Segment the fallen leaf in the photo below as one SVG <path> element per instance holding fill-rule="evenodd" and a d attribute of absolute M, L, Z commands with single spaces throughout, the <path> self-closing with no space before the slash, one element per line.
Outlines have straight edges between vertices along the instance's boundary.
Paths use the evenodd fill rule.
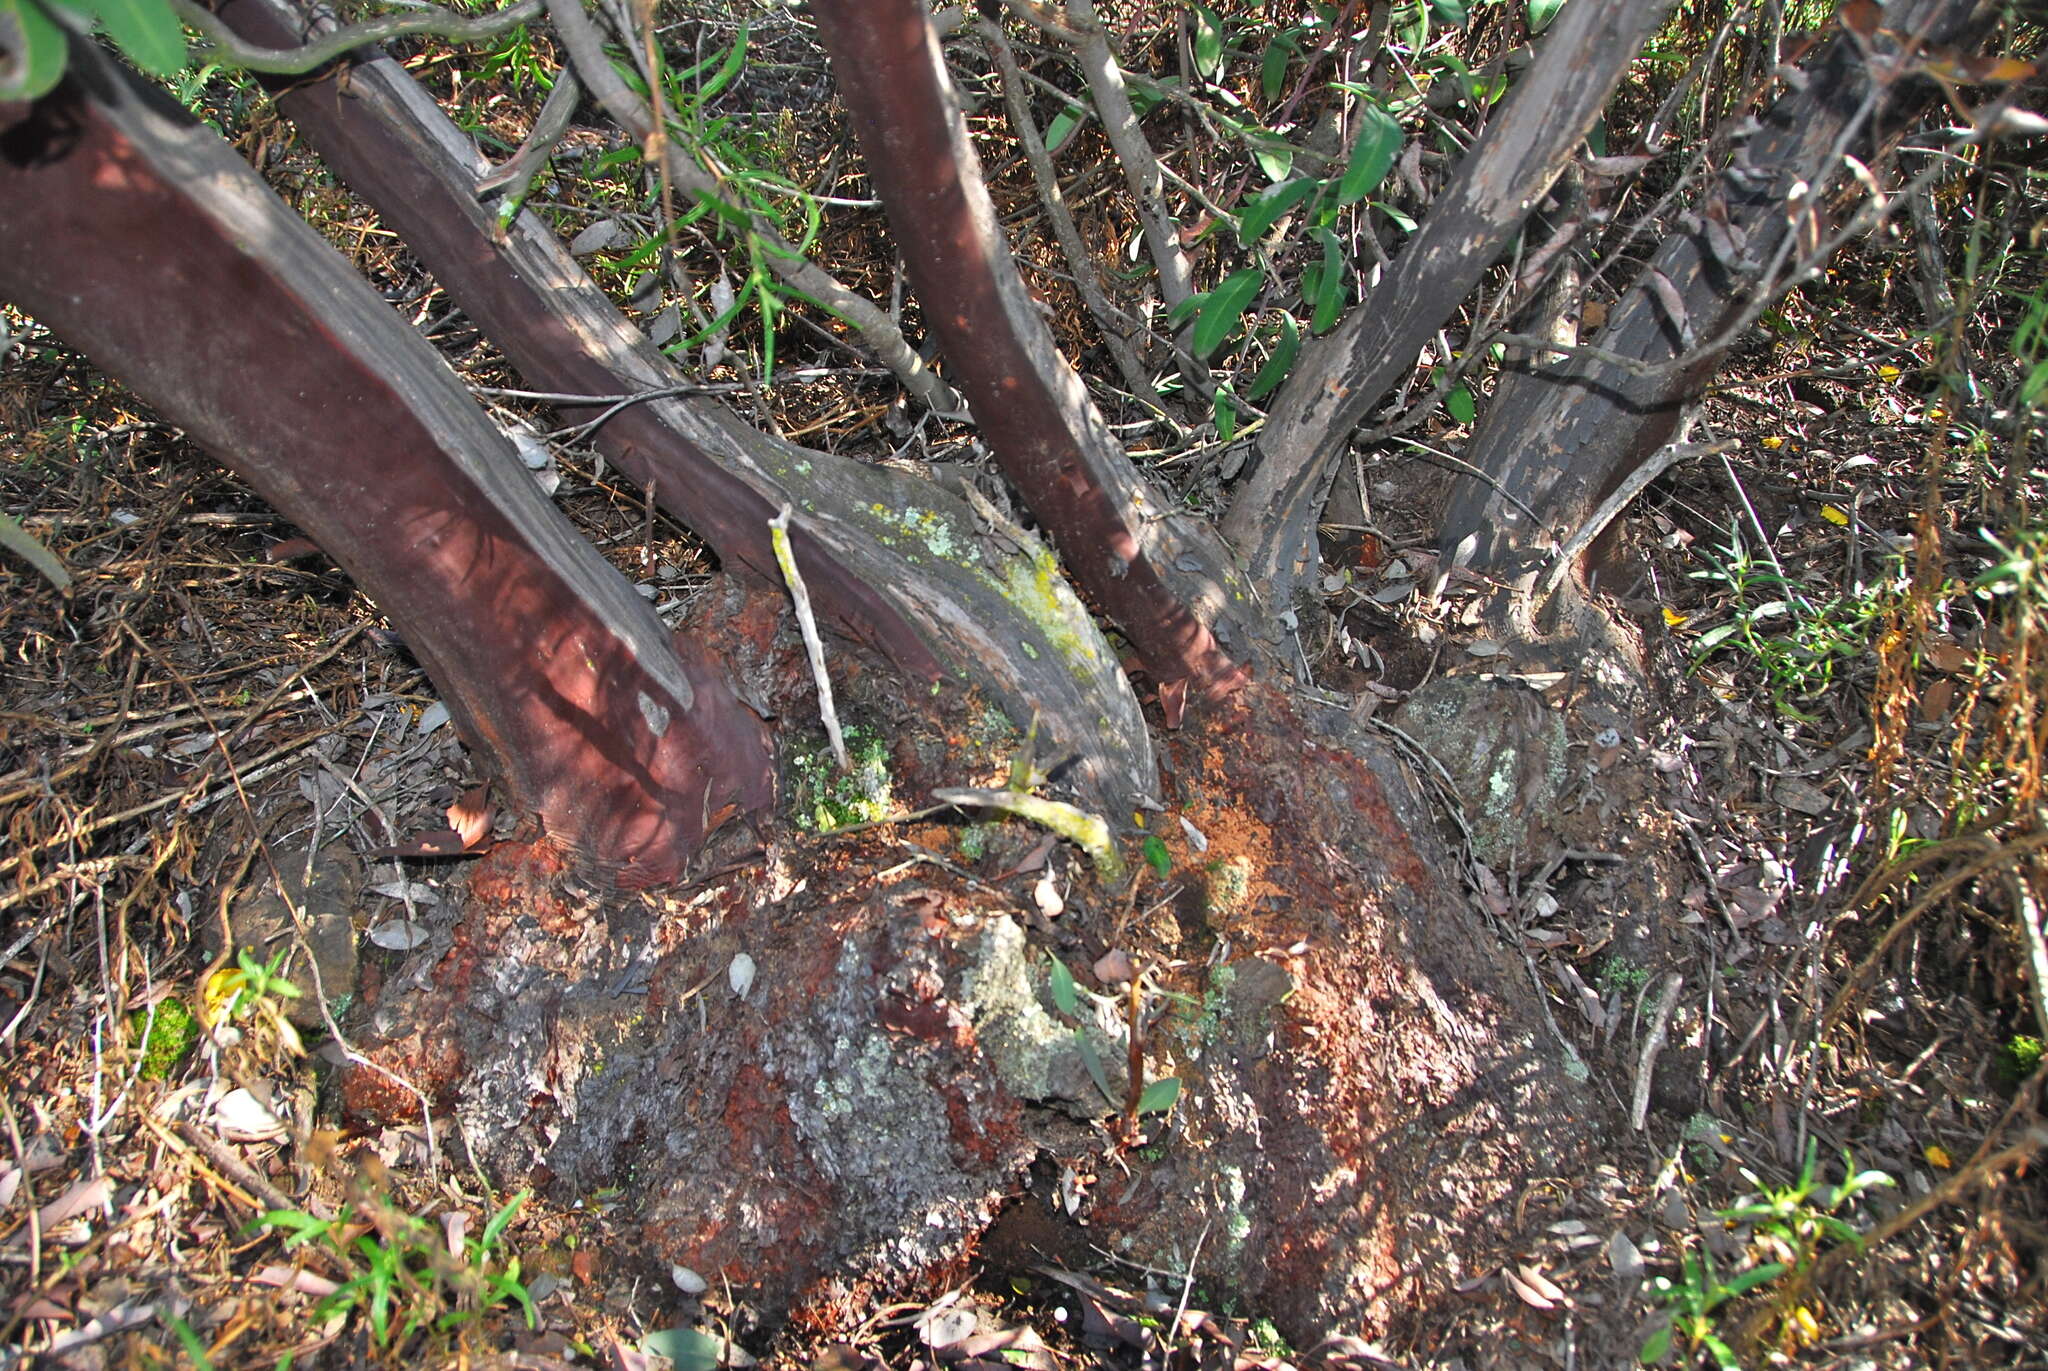
<path fill-rule="evenodd" d="M 459 799 L 448 807 L 446 814 L 451 827 L 460 837 L 465 850 L 475 849 L 491 835 L 496 812 L 488 800 L 488 786 L 478 786 L 467 789 Z"/>
<path fill-rule="evenodd" d="M 1616 1230 L 1607 1244 L 1607 1255 L 1616 1277 L 1624 1282 L 1638 1280 L 1643 1276 L 1645 1265 L 1641 1252 L 1622 1230 Z"/>
<path fill-rule="evenodd" d="M 369 929 L 368 938 L 375 946 L 392 951 L 409 951 L 425 944 L 431 936 L 427 927 L 415 921 L 400 919 L 393 919 Z"/>
<path fill-rule="evenodd" d="M 1093 972 L 1099 983 L 1106 985 L 1118 985 L 1128 983 L 1135 976 L 1135 969 L 1129 956 L 1123 949 L 1112 949 L 1093 964 Z"/>
<path fill-rule="evenodd" d="M 733 994 L 740 999 L 745 999 L 755 979 L 756 973 L 756 964 L 749 954 L 742 952 L 734 956 L 728 968 L 728 982 Z"/>

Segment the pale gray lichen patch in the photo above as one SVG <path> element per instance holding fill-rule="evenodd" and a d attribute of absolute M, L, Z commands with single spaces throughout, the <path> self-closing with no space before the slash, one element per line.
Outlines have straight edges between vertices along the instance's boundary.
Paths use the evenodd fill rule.
<path fill-rule="evenodd" d="M 1056 1105 L 1081 1117 L 1097 1117 L 1109 1108 L 1086 1066 L 1076 1038 L 1076 1026 L 1054 1016 L 1040 1000 L 1038 986 L 1048 980 L 1045 959 L 1031 956 L 1021 926 L 1005 916 L 990 920 L 977 942 L 969 967 L 962 973 L 958 1001 L 972 1023 L 978 1041 L 1005 1089 L 1021 1099 Z M 1121 1054 L 1097 1026 L 1088 1025 L 1088 1032 L 1113 1093 L 1123 1088 Z"/>
<path fill-rule="evenodd" d="M 1567 776 L 1567 742 L 1562 716 L 1527 686 L 1479 676 L 1450 676 L 1431 681 L 1402 704 L 1397 723 L 1443 766 L 1466 804 L 1473 855 L 1485 865 L 1525 864 L 1541 858 L 1546 824 L 1563 793 Z"/>

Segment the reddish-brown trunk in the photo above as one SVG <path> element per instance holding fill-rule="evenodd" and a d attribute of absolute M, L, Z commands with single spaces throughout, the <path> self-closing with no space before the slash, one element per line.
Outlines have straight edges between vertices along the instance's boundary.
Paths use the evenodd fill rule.
<path fill-rule="evenodd" d="M 214 134 L 129 80 L 95 46 L 74 43 L 68 78 L 43 101 L 0 109 L 0 292 L 65 338 L 224 461 L 334 556 L 392 619 L 433 677 L 467 739 L 496 771 L 515 803 L 538 814 L 549 833 L 627 884 L 675 877 L 712 828 L 772 800 L 772 775 L 764 726 L 737 701 L 715 661 L 669 636 L 649 608 L 541 496 L 512 449 L 430 348 Z"/>

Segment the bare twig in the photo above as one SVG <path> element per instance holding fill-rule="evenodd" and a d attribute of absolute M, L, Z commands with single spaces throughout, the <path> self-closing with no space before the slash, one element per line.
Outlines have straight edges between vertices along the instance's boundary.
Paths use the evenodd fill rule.
<path fill-rule="evenodd" d="M 1648 1110 L 1655 1061 L 1668 1040 L 1669 1024 L 1683 984 L 1683 975 L 1674 972 L 1665 976 L 1659 998 L 1652 1011 L 1651 1028 L 1639 1056 L 1631 1104 L 1631 1127 L 1638 1132 L 1644 1128 Z"/>
<path fill-rule="evenodd" d="M 544 0 L 522 0 L 492 15 L 469 18 L 431 4 L 399 14 L 347 25 L 296 48 L 268 48 L 246 42 L 195 0 L 171 0 L 180 20 L 202 34 L 202 48 L 235 66 L 262 73 L 302 75 L 362 47 L 409 35 L 432 35 L 457 43 L 480 43 L 539 18 L 545 9 Z"/>
<path fill-rule="evenodd" d="M 788 532 L 793 508 L 785 504 L 776 518 L 770 521 L 771 539 L 777 562 L 790 592 L 818 694 L 820 712 L 834 757 L 842 772 L 850 772 L 852 768 L 837 715 L 822 642 L 805 585 L 796 563 Z"/>

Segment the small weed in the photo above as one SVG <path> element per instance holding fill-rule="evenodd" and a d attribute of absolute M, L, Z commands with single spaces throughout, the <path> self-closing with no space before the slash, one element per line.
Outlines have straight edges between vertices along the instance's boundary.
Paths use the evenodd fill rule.
<path fill-rule="evenodd" d="M 1270 1318 L 1261 1317 L 1254 1320 L 1247 1329 L 1250 1342 L 1261 1351 L 1269 1355 L 1290 1359 L 1293 1355 L 1292 1347 Z"/>
<path fill-rule="evenodd" d="M 1634 963 L 1619 954 L 1612 954 L 1602 964 L 1597 974 L 1598 983 L 1603 992 L 1620 992 L 1627 996 L 1639 991 L 1648 983 L 1650 972 L 1648 968 Z"/>
<path fill-rule="evenodd" d="M 1771 1257 L 1723 1283 L 1707 1250 L 1682 1255 L 1680 1278 L 1656 1277 L 1651 1283 L 1650 1296 L 1666 1310 L 1666 1322 L 1641 1346 L 1640 1357 L 1646 1363 L 1662 1360 L 1676 1342 L 1682 1342 L 1692 1359 L 1704 1351 L 1723 1371 L 1735 1371 L 1741 1365 L 1732 1348 L 1716 1332 L 1717 1311 L 1724 1303 L 1787 1274 L 1807 1271 L 1824 1248 L 1841 1242 L 1861 1247 L 1861 1234 L 1841 1215 L 1864 1191 L 1895 1184 L 1884 1171 L 1857 1171 L 1844 1153 L 1845 1179 L 1839 1186 L 1817 1181 L 1818 1144 L 1810 1139 L 1805 1162 L 1797 1181 L 1787 1186 L 1769 1186 L 1747 1167 L 1741 1172 L 1756 1192 L 1753 1198 L 1716 1214 L 1729 1227 L 1747 1229 L 1749 1239 Z M 1815 1325 L 1811 1313 L 1795 1308 L 1784 1315 L 1810 1340 Z"/>
<path fill-rule="evenodd" d="M 1651 1281 L 1651 1297 L 1667 1309 L 1667 1321 L 1644 1342 L 1638 1355 L 1645 1364 L 1663 1361 L 1677 1340 L 1685 1345 L 1690 1360 L 1705 1351 L 1723 1371 L 1739 1371 L 1740 1363 L 1732 1348 L 1716 1333 L 1716 1317 L 1719 1306 L 1759 1285 L 1777 1278 L 1785 1269 L 1781 1263 L 1767 1263 L 1744 1271 L 1730 1282 L 1721 1282 L 1709 1254 L 1703 1248 L 1696 1257 L 1689 1253 L 1681 1256 L 1681 1275 L 1677 1281 L 1659 1276 Z"/>
<path fill-rule="evenodd" d="M 1808 723 L 1818 720 L 1805 706 L 1833 687 L 1839 670 L 1867 654 L 1885 611 L 1885 595 L 1868 590 L 1822 603 L 1810 597 L 1805 586 L 1785 574 L 1774 557 L 1751 554 L 1739 533 L 1731 532 L 1730 540 L 1719 554 L 1708 553 L 1709 568 L 1690 573 L 1692 579 L 1720 583 L 1728 592 L 1730 621 L 1702 632 L 1694 647 L 1694 667 L 1719 652 L 1746 658 L 1761 672 L 1774 705 L 1785 716 Z"/>
<path fill-rule="evenodd" d="M 459 1255 L 439 1224 L 401 1210 L 372 1186 L 357 1180 L 343 1216 L 324 1220 L 296 1210 L 270 1210 L 252 1223 L 251 1230 L 283 1233 L 287 1250 L 322 1253 L 322 1264 L 339 1271 L 339 1284 L 313 1307 L 315 1321 L 358 1312 L 366 1317 L 378 1345 L 404 1344 L 421 1330 L 447 1331 L 475 1319 L 487 1310 L 508 1303 L 522 1308 L 528 1329 L 537 1327 L 536 1310 L 521 1278 L 520 1260 L 504 1251 L 503 1233 L 530 1195 L 522 1190 L 491 1217 L 478 1237 L 461 1239 Z"/>
<path fill-rule="evenodd" d="M 281 948 L 268 962 L 259 962 L 247 948 L 237 950 L 236 965 L 214 972 L 202 989 L 203 1019 L 215 1038 L 224 1042 L 239 1041 L 247 1036 L 262 1045 L 272 1045 L 289 1055 L 300 1055 L 304 1050 L 296 1028 L 290 1023 L 285 1002 L 299 998 L 302 992 L 279 971 L 289 951 Z"/>

